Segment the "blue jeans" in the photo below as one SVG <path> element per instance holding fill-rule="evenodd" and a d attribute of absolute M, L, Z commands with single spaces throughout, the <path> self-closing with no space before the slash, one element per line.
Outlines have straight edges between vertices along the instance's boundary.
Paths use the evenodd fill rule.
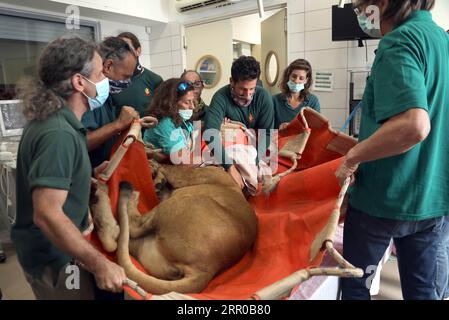
<path fill-rule="evenodd" d="M 445 299 L 449 297 L 449 217 L 446 217 L 444 223 L 440 237 L 440 240 L 437 255 L 437 262 L 436 287 L 436 292 L 438 300 Z"/>
<path fill-rule="evenodd" d="M 370 299 L 369 289 L 378 264 L 389 244 L 392 237 L 396 248 L 401 285 L 403 297 L 407 300 L 437 300 L 436 287 L 437 266 L 436 261 L 438 245 L 441 240 L 440 236 L 443 228 L 445 217 L 441 217 L 418 221 L 405 221 L 373 217 L 361 211 L 349 206 L 344 225 L 343 254 L 348 261 L 365 272 L 363 278 L 342 278 L 342 300 L 353 300 Z"/>

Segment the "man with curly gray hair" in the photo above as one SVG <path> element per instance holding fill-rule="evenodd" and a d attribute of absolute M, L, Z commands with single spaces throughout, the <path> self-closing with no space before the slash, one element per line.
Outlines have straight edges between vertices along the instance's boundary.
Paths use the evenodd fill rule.
<path fill-rule="evenodd" d="M 17 219 L 11 233 L 20 263 L 37 299 L 93 299 L 98 288 L 114 292 L 122 292 L 122 285 L 126 277 L 123 269 L 106 258 L 91 245 L 82 235 L 88 227 L 88 205 L 92 171 L 86 147 L 86 130 L 80 122 L 82 115 L 94 105 L 93 101 L 108 93 L 108 84 L 103 72 L 102 60 L 94 45 L 77 37 L 62 37 L 48 44 L 40 56 L 38 67 L 38 80 L 23 82 L 19 91 L 19 97 L 23 99 L 25 116 L 29 122 L 23 132 L 18 152 L 17 167 Z M 70 275 L 74 276 L 72 286 L 68 285 Z"/>

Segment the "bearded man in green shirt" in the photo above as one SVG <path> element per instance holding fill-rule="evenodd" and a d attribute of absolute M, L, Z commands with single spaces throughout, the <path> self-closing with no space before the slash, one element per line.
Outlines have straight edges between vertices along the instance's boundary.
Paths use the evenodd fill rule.
<path fill-rule="evenodd" d="M 222 123 L 227 119 L 243 123 L 247 128 L 256 130 L 258 140 L 258 150 L 264 154 L 258 154 L 259 159 L 265 158 L 266 152 L 270 146 L 271 132 L 274 126 L 274 112 L 272 99 L 268 91 L 256 85 L 260 75 L 260 64 L 253 57 L 247 56 L 242 56 L 233 62 L 231 69 L 231 73 L 230 84 L 225 86 L 217 91 L 213 97 L 209 107 L 207 110 L 205 120 L 206 141 L 210 145 L 213 141 L 214 156 L 229 173 L 240 187 L 243 189 L 244 183 L 241 176 L 232 160 L 228 156 L 221 143 L 220 131 Z"/>

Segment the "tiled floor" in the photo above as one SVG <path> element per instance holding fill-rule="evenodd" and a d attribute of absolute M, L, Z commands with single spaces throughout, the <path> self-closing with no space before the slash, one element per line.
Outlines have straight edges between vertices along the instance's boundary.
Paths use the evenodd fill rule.
<path fill-rule="evenodd" d="M 30 287 L 27 282 L 19 265 L 13 246 L 10 244 L 3 244 L 2 246 L 7 256 L 6 262 L 0 264 L 0 287 L 2 291 L 3 295 L 3 299 L 12 300 L 33 300 L 35 299 Z"/>
<path fill-rule="evenodd" d="M 373 296 L 373 300 L 403 300 L 402 293 L 400 287 L 400 283 L 398 271 L 397 261 L 394 257 L 390 257 L 390 258 L 384 265 L 381 272 L 381 277 L 379 295 Z"/>
<path fill-rule="evenodd" d="M 0 264 L 0 287 L 3 293 L 3 299 L 14 300 L 27 300 L 34 299 L 34 296 L 28 284 L 25 279 L 21 269 L 18 263 L 16 254 L 11 244 L 4 244 L 3 247 L 7 255 L 7 262 Z M 403 298 L 400 290 L 399 279 L 396 260 L 391 257 L 382 269 L 379 295 L 372 298 L 376 300 L 399 300 Z"/>

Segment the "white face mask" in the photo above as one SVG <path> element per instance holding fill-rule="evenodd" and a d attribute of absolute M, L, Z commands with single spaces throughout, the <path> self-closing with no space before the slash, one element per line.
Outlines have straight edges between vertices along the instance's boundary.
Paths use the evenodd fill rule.
<path fill-rule="evenodd" d="M 190 120 L 190 119 L 193 115 L 193 110 L 191 109 L 182 109 L 178 110 L 178 112 L 182 119 L 186 121 Z"/>
<path fill-rule="evenodd" d="M 289 80 L 287 83 L 288 86 L 291 92 L 296 93 L 300 92 L 305 89 L 305 84 L 303 83 L 296 83 Z"/>
<path fill-rule="evenodd" d="M 100 81 L 96 83 L 95 83 L 83 76 L 87 81 L 95 85 L 96 89 L 96 97 L 94 98 L 87 96 L 83 91 L 82 93 L 88 100 L 89 106 L 91 110 L 93 110 L 100 107 L 104 104 L 107 99 L 109 95 L 109 80 L 107 77 Z"/>
<path fill-rule="evenodd" d="M 382 34 L 380 28 L 379 29 L 374 27 L 369 21 L 368 17 L 364 14 L 362 14 L 357 16 L 358 21 L 359 25 L 364 32 L 368 35 L 374 38 L 382 38 Z"/>

